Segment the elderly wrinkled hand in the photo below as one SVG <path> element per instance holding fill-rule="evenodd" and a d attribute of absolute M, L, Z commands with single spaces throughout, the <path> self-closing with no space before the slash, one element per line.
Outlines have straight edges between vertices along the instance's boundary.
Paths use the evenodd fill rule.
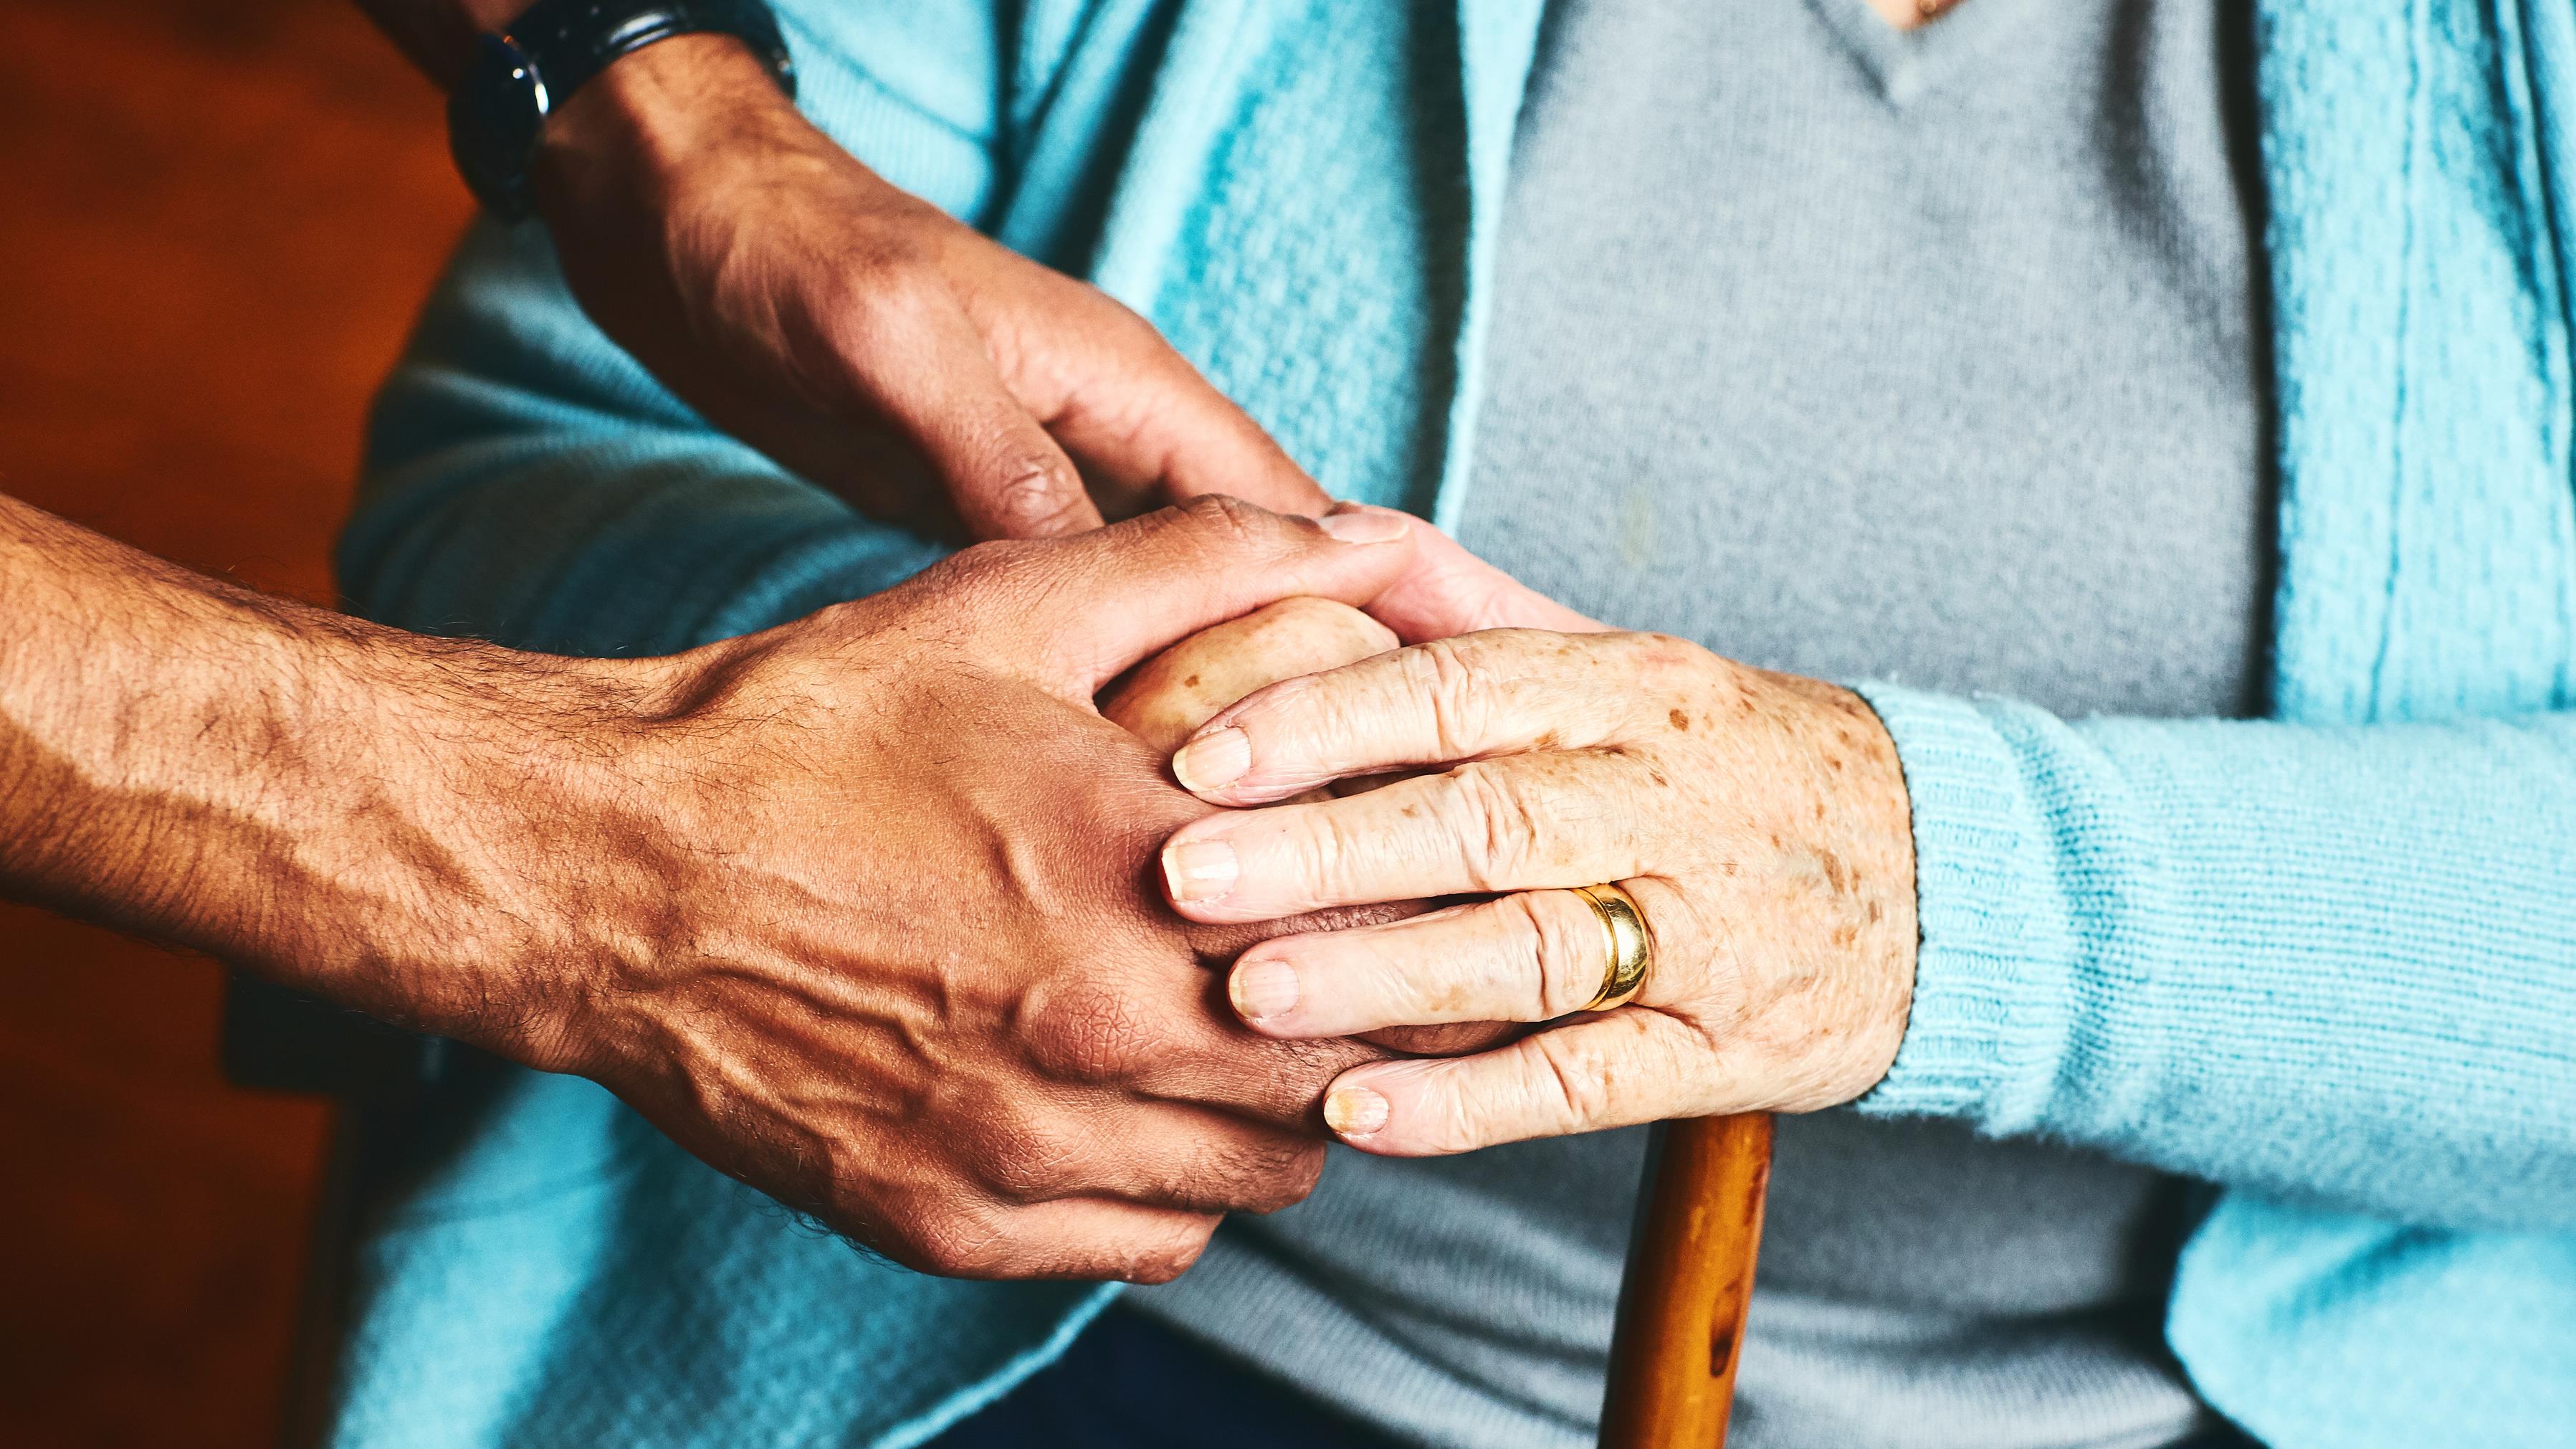
<path fill-rule="evenodd" d="M 1169 756 L 1209 717 L 1264 686 L 1301 675 L 1320 672 L 1395 649 L 1400 641 L 1392 631 L 1357 608 L 1327 599 L 1303 596 L 1282 600 L 1246 616 L 1215 625 L 1176 644 L 1120 681 L 1099 703 L 1103 716 L 1138 736 L 1159 755 Z M 1477 1049 L 1519 1032 L 1510 1022 L 1474 1021 L 1402 1026 L 1360 1034 L 1364 1041 L 1407 1053 L 1445 1055 Z M 1408 900 L 1352 908 L 1351 920 L 1385 921 L 1422 913 L 1428 903 Z M 1359 780 L 1320 787 L 1295 798 L 1320 800 L 1373 783 Z"/>
<path fill-rule="evenodd" d="M 1857 695 L 1817 681 L 1751 669 L 1670 636 L 1507 629 L 1433 641 L 1263 689 L 1206 721 L 1173 759 L 1178 779 L 1210 803 L 1241 808 L 1195 820 L 1172 835 L 1161 855 L 1167 893 L 1181 914 L 1202 922 L 1261 922 L 1330 906 L 1420 897 L 1474 898 L 1406 921 L 1278 937 L 1248 950 L 1233 966 L 1228 993 L 1246 1023 L 1273 1038 L 1322 1038 L 1408 1025 L 1494 1019 L 1553 1024 L 1471 1057 L 1361 1064 L 1336 1079 L 1325 1115 L 1346 1142 L 1373 1152 L 1413 1156 L 1662 1119 L 1756 1109 L 1811 1110 L 1852 1100 L 1884 1077 L 1903 1032 L 1912 989 L 1916 931 L 1909 805 L 1892 740 Z M 1618 883 L 1642 913 L 1654 966 L 1630 1004 L 1589 1014 L 1610 957 L 1602 921 L 1576 887 Z M 1429 766 L 1429 772 L 1344 799 L 1296 800 L 1324 782 Z"/>

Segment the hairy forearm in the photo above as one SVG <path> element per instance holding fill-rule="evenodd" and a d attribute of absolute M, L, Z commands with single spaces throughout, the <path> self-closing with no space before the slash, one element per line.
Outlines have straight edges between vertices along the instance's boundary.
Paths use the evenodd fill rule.
<path fill-rule="evenodd" d="M 563 912 L 565 859 L 547 833 L 598 814 L 619 793 L 607 764 L 621 721 L 637 718 L 639 667 L 557 660 L 402 634 L 195 575 L 0 498 L 0 891 L 204 951 L 389 1018 L 488 1041 L 504 1040 L 545 983 L 531 979 L 574 927 Z"/>

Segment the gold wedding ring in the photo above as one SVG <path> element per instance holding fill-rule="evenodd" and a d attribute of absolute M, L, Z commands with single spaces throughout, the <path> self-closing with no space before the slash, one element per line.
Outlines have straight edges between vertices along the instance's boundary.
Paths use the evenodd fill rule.
<path fill-rule="evenodd" d="M 1640 992 L 1652 966 L 1651 945 L 1636 901 L 1617 884 L 1606 883 L 1576 889 L 1574 893 L 1586 900 L 1604 929 L 1607 948 L 1607 965 L 1600 991 L 1581 1010 L 1592 1012 L 1607 1011 L 1627 1004 Z"/>

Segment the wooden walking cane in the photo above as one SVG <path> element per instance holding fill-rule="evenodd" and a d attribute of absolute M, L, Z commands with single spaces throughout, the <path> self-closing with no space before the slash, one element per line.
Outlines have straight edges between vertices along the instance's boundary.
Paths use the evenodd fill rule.
<path fill-rule="evenodd" d="M 1617 1315 L 1599 1444 L 1602 1449 L 1718 1449 L 1724 1443 L 1745 1319 L 1753 1288 L 1773 1142 L 1773 1120 L 1767 1112 L 1670 1122 L 1659 1127 L 1645 1173 L 1636 1235 L 1629 1250 Z"/>

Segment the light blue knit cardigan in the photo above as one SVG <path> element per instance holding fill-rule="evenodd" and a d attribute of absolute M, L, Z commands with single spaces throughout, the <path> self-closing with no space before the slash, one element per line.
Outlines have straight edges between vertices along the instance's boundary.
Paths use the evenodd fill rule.
<path fill-rule="evenodd" d="M 2272 721 L 2062 721 L 2013 703 L 1874 688 L 1912 786 L 1924 933 L 1916 1008 L 1896 1069 L 1860 1110 L 1953 1115 L 1995 1132 L 2055 1134 L 2228 1187 L 2183 1252 L 2168 1333 L 2202 1393 L 2276 1446 L 2576 1445 L 2576 713 L 2576 423 L 2565 241 L 2576 214 L 2576 14 L 2564 0 L 2270 0 L 2258 26 L 2284 488 Z M 1332 4 L 1324 0 L 1038 0 L 996 5 L 810 0 L 789 15 L 810 113 L 881 171 L 1032 255 L 1092 276 L 1145 311 L 1337 492 L 1456 518 L 1466 483 L 1493 236 L 1539 0 Z M 941 1282 L 869 1261 L 692 1162 L 587 1083 L 520 1073 L 368 1241 L 338 1429 L 343 1445 L 900 1445 L 918 1442 L 1060 1349 L 1107 1289 Z M 563 291 L 540 233 L 475 232 L 384 397 L 342 569 L 352 599 L 374 617 L 569 651 L 665 650 L 754 628 L 888 584 L 933 557 L 706 429 L 588 326 Z"/>

